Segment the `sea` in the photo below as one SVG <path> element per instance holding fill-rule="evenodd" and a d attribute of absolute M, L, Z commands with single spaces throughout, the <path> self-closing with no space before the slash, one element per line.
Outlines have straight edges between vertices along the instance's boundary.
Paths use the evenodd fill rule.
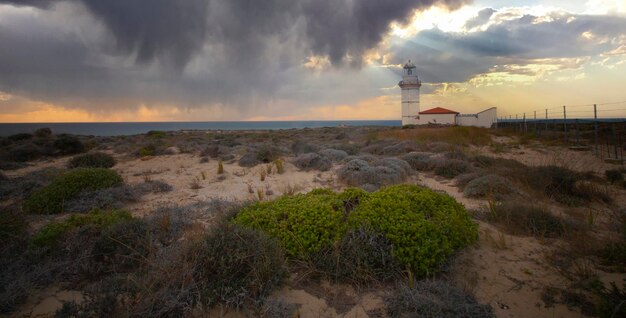
<path fill-rule="evenodd" d="M 47 127 L 51 129 L 54 134 L 68 134 L 94 136 L 113 136 L 142 134 L 152 130 L 167 131 L 194 130 L 272 130 L 352 126 L 401 126 L 401 120 L 352 120 L 350 121 L 219 121 L 197 122 L 101 122 L 79 123 L 0 123 L 0 136 L 6 136 L 21 133 L 31 133 L 40 128 Z"/>

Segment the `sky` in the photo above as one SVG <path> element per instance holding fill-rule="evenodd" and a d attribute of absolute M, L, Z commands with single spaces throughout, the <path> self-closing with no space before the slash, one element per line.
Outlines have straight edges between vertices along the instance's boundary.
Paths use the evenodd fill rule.
<path fill-rule="evenodd" d="M 404 63 L 411 58 L 423 83 L 421 90 L 421 110 L 440 106 L 464 113 L 475 113 L 490 107 L 498 107 L 498 116 L 545 116 L 545 109 L 549 109 L 549 117 L 558 116 L 563 104 L 569 106 L 570 117 L 592 117 L 592 104 L 598 104 L 599 117 L 626 116 L 626 0 L 536 0 L 514 1 L 476 0 L 275 0 L 0 0 L 0 122 L 190 121 L 253 120 L 355 120 L 400 119 L 400 90 L 398 86 Z"/>

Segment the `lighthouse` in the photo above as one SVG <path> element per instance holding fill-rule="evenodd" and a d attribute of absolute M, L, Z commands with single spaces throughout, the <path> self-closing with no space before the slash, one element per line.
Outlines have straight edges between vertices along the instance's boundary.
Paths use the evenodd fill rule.
<path fill-rule="evenodd" d="M 418 78 L 416 71 L 416 67 L 410 60 L 403 66 L 403 77 L 399 84 L 401 91 L 402 124 L 403 125 L 414 125 L 418 123 L 420 107 L 420 100 L 419 91 L 421 86 L 421 82 Z"/>

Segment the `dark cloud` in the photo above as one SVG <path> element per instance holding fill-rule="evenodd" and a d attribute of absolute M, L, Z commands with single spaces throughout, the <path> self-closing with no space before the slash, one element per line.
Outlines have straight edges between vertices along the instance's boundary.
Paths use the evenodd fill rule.
<path fill-rule="evenodd" d="M 270 100 L 285 84 L 303 80 L 307 76 L 300 66 L 311 55 L 327 56 L 334 66 L 360 66 L 363 52 L 378 44 L 393 21 L 403 23 L 418 9 L 437 4 L 459 6 L 464 0 L 395 0 L 383 2 L 376 0 L 270 0 L 264 1 L 242 0 L 72 0 L 28 1 L 0 0 L 0 4 L 35 6 L 43 11 L 34 18 L 24 14 L 0 22 L 0 69 L 4 75 L 0 77 L 0 90 L 45 100 L 52 99 L 66 103 L 74 98 L 81 107 L 91 107 L 84 101 L 109 97 L 135 99 L 149 103 L 156 101 L 179 103 L 189 105 L 213 103 L 251 105 L 253 100 Z M 74 18 L 76 16 L 90 15 L 92 19 L 77 26 Z M 93 32 L 87 35 L 83 33 L 102 26 L 108 36 Z"/>
<path fill-rule="evenodd" d="M 468 20 L 465 24 L 465 28 L 467 29 L 471 29 L 476 27 L 481 26 L 487 23 L 491 17 L 491 16 L 497 11 L 491 8 L 486 8 L 478 12 L 478 14 L 474 17 Z"/>

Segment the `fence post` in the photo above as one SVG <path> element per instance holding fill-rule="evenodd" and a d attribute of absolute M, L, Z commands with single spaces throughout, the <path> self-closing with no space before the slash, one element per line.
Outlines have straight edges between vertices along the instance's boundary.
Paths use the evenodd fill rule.
<path fill-rule="evenodd" d="M 568 135 L 567 126 L 566 119 L 567 121 L 566 112 L 566 107 L 564 104 L 563 109 L 563 120 L 565 136 L 565 141 L 568 141 Z"/>
<path fill-rule="evenodd" d="M 527 114 L 523 113 L 523 132 L 526 133 L 527 131 L 526 119 L 526 115 Z"/>
<path fill-rule="evenodd" d="M 545 129 L 547 135 L 548 133 L 548 109 L 545 109 Z"/>
<path fill-rule="evenodd" d="M 615 128 L 615 123 L 613 123 L 612 126 L 612 131 L 614 143 L 614 151 L 615 157 L 614 157 L 617 161 L 618 157 L 618 151 L 617 136 Z"/>
<path fill-rule="evenodd" d="M 579 141 L 579 130 L 578 119 L 575 119 L 575 127 L 576 145 L 578 146 L 580 144 Z"/>
<path fill-rule="evenodd" d="M 598 148 L 598 129 L 597 112 L 597 108 L 596 104 L 593 105 L 594 109 L 594 135 L 595 151 L 597 157 L 599 155 Z"/>

